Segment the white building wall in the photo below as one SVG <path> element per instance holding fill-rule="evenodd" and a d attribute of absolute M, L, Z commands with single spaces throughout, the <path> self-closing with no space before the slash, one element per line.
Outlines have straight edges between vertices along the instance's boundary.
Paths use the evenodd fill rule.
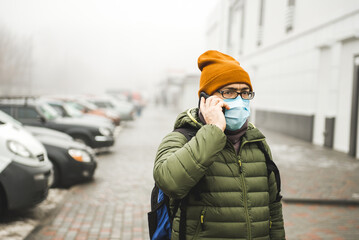
<path fill-rule="evenodd" d="M 245 8 L 244 35 L 243 50 L 241 54 L 223 46 L 211 46 L 211 49 L 217 49 L 235 57 L 248 72 L 251 77 L 256 96 L 251 105 L 254 109 L 285 113 L 292 113 L 307 116 L 314 115 L 313 143 L 320 145 L 324 144 L 325 117 L 335 117 L 334 149 L 345 152 L 349 151 L 349 142 L 353 77 L 353 57 L 359 54 L 359 1 L 353 0 L 323 0 L 311 1 L 307 0 L 295 1 L 293 29 L 289 34 L 285 30 L 285 16 L 287 9 L 287 0 L 264 0 L 264 20 L 263 27 L 262 44 L 258 47 L 258 29 L 260 0 L 243 1 Z M 232 0 L 220 1 L 222 13 L 210 17 L 218 20 L 218 25 L 223 27 L 222 32 L 228 31 L 228 27 L 225 23 L 228 18 L 228 10 Z M 228 33 L 221 35 L 222 39 L 226 39 Z"/>
<path fill-rule="evenodd" d="M 279 45 L 271 49 L 267 49 L 259 54 L 255 54 L 241 57 L 243 64 L 251 76 L 251 72 L 255 72 L 256 78 L 251 80 L 256 93 L 256 97 L 255 101 L 258 108 L 263 108 L 268 110 L 292 113 L 307 114 L 312 114 L 315 112 L 316 92 L 316 81 L 318 65 L 319 51 L 313 45 L 307 44 L 314 39 L 301 38 L 300 40 L 287 42 L 285 44 Z"/>
<path fill-rule="evenodd" d="M 330 22 L 330 21 L 344 16 L 357 10 L 359 4 L 357 0 L 318 0 L 314 1 L 308 0 L 296 0 L 295 24 L 295 28 L 298 33 L 305 30 L 310 29 L 321 24 Z"/>
<path fill-rule="evenodd" d="M 228 46 L 227 44 L 228 40 L 228 20 L 229 16 L 228 15 L 229 9 L 231 2 L 226 0 L 224 1 L 220 0 L 209 17 L 208 18 L 207 23 L 208 21 L 206 34 L 207 44 L 207 49 L 213 49 L 218 50 L 223 52 L 227 52 Z"/>
<path fill-rule="evenodd" d="M 339 93 L 337 97 L 337 115 L 336 113 L 337 121 L 337 127 L 335 133 L 334 147 L 340 151 L 349 152 L 349 146 L 350 124 L 351 116 L 352 94 L 353 79 L 354 63 L 354 54 L 359 55 L 359 39 L 353 39 L 343 42 L 339 65 L 340 72 L 339 73 L 339 79 L 337 88 Z M 357 147 L 357 153 L 359 150 Z"/>
<path fill-rule="evenodd" d="M 278 42 L 279 39 L 283 39 L 286 36 L 285 31 L 285 17 L 287 0 L 264 0 L 264 18 L 263 45 L 269 45 Z M 258 17 L 259 12 L 258 7 L 253 13 Z M 256 48 L 248 49 L 247 53 L 258 50 Z M 253 4 L 251 1 L 246 1 L 248 5 Z"/>
<path fill-rule="evenodd" d="M 323 145 L 324 143 L 323 133 L 323 129 L 325 129 L 325 121 L 327 110 L 331 111 L 332 110 L 336 111 L 336 107 L 329 103 L 328 104 L 328 99 L 330 99 L 329 92 L 330 86 L 326 83 L 331 77 L 331 56 L 332 52 L 330 47 L 324 47 L 319 50 L 320 51 L 319 56 L 318 76 L 317 85 L 313 87 L 317 88 L 317 99 L 315 107 L 315 118 L 314 127 L 313 142 L 319 145 Z M 334 97 L 335 95 L 331 96 Z"/>
<path fill-rule="evenodd" d="M 356 135 L 357 133 L 356 144 L 356 158 L 358 158 L 359 160 L 359 125 L 357 122 L 357 131 Z M 359 104 L 358 102 L 357 113 L 358 111 L 357 119 L 359 119 Z M 359 66 L 359 63 L 357 63 L 357 66 Z"/>

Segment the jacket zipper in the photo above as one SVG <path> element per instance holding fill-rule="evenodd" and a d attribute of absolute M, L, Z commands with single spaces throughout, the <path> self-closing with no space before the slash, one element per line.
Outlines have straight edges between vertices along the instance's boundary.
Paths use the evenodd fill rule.
<path fill-rule="evenodd" d="M 243 184 L 243 201 L 246 214 L 246 218 L 248 235 L 248 239 L 251 239 L 251 230 L 250 223 L 248 206 L 247 195 L 247 191 L 246 187 L 245 180 L 242 167 L 242 163 L 240 159 L 241 153 L 241 151 L 243 147 L 246 143 L 255 142 L 265 140 L 263 139 L 257 139 L 253 141 L 243 141 L 241 145 L 239 150 L 239 154 L 238 158 L 239 158 L 238 162 L 239 164 L 240 176 L 242 180 Z"/>
<path fill-rule="evenodd" d="M 239 166 L 239 170 L 241 174 L 242 172 L 242 163 L 240 159 L 238 160 Z"/>
<path fill-rule="evenodd" d="M 201 228 L 203 232 L 205 229 L 204 224 L 205 210 L 202 210 L 200 218 Z"/>
<path fill-rule="evenodd" d="M 251 232 L 250 223 L 248 207 L 247 197 L 247 193 L 245 181 L 244 174 L 242 173 L 242 169 L 241 160 L 238 160 L 238 161 L 240 165 L 240 176 L 242 181 L 243 187 L 243 203 L 246 215 L 247 229 L 248 234 L 249 238 L 250 240 L 251 238 Z"/>

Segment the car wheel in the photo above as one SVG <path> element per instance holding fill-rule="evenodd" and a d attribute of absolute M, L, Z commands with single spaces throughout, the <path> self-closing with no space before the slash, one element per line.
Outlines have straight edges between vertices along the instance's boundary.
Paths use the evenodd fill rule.
<path fill-rule="evenodd" d="M 0 216 L 1 216 L 5 215 L 3 214 L 6 213 L 6 207 L 7 205 L 6 200 L 6 196 L 4 191 L 1 185 L 0 188 Z"/>
<path fill-rule="evenodd" d="M 54 164 L 53 165 L 53 173 L 54 171 L 53 176 L 54 174 L 53 179 L 54 177 L 53 183 L 51 187 L 52 188 L 59 187 L 60 183 L 60 172 L 59 167 Z"/>

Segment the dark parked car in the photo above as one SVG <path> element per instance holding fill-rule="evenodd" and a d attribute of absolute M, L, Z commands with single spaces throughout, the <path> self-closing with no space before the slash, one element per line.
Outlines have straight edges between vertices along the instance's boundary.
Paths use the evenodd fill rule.
<path fill-rule="evenodd" d="M 66 118 L 61 117 L 50 105 L 36 98 L 20 98 L 15 99 L 11 98 L 2 98 L 0 101 L 0 109 L 25 125 L 44 127 L 60 131 L 68 134 L 76 140 L 85 144 L 93 148 L 100 148 L 109 147 L 113 145 L 115 141 L 114 132 L 114 126 L 100 123 L 96 124 L 86 121 L 80 119 Z"/>
<path fill-rule="evenodd" d="M 44 146 L 47 152 L 49 160 L 52 162 L 54 171 L 54 182 L 53 187 L 69 187 L 75 184 L 92 179 L 97 165 L 96 158 L 93 150 L 89 147 L 81 143 L 74 141 L 71 136 L 51 129 L 29 126 L 25 126 L 25 129 L 34 135 Z"/>

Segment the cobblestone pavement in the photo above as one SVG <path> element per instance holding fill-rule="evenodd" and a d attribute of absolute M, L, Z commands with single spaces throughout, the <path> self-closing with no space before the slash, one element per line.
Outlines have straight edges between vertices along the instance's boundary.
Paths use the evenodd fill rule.
<path fill-rule="evenodd" d="M 61 203 L 64 198 L 65 198 L 68 191 L 64 189 L 50 189 L 46 200 L 45 200 L 40 204 L 35 207 L 28 209 L 12 211 L 8 212 L 0 217 L 0 240 L 20 240 L 27 236 L 37 225 L 41 223 L 42 219 L 52 215 L 54 211 Z"/>
<path fill-rule="evenodd" d="M 133 240 L 148 239 L 147 222 L 147 212 L 149 208 L 149 197 L 153 185 L 152 172 L 153 162 L 158 145 L 165 134 L 171 131 L 176 114 L 170 110 L 150 107 L 143 112 L 143 116 L 135 121 L 126 124 L 121 132 L 118 140 L 112 152 L 98 157 L 99 164 L 94 181 L 74 187 L 69 192 L 63 205 L 56 214 L 39 225 L 26 239 L 46 240 L 75 239 L 112 239 Z M 356 199 L 358 179 L 354 172 L 358 170 L 357 161 L 340 154 L 340 158 L 333 157 L 336 153 L 276 134 L 266 131 L 273 153 L 281 171 L 283 182 L 283 192 L 285 197 L 315 199 Z M 359 206 L 320 205 L 284 203 L 283 207 L 287 239 L 331 239 L 335 240 L 344 239 L 359 239 Z M 341 162 L 339 169 L 335 168 L 339 166 L 337 159 Z M 312 159 L 308 156 L 317 156 Z"/>
<path fill-rule="evenodd" d="M 267 130 L 261 129 L 266 136 L 272 151 L 273 157 L 275 161 L 280 169 L 281 175 L 283 182 L 283 194 L 285 198 L 298 199 L 311 199 L 328 200 L 355 201 L 359 203 L 359 159 L 354 159 L 346 154 L 321 147 Z"/>
<path fill-rule="evenodd" d="M 359 240 L 359 206 L 341 206 L 309 204 L 289 204 L 283 203 L 283 212 L 285 223 L 285 228 L 287 240 Z"/>
<path fill-rule="evenodd" d="M 283 204 L 283 210 L 287 239 L 292 240 L 322 239 L 345 240 L 343 239 L 359 240 L 359 160 L 350 157 L 346 154 L 321 147 L 293 138 L 264 129 L 260 129 L 266 136 L 272 152 L 273 157 L 280 170 L 282 182 L 282 193 L 284 202 L 287 198 L 288 202 Z M 317 202 L 322 204 L 290 204 L 291 201 L 298 202 Z M 333 205 L 333 201 L 338 203 L 341 205 Z M 356 205 L 349 205 L 353 203 Z"/>

